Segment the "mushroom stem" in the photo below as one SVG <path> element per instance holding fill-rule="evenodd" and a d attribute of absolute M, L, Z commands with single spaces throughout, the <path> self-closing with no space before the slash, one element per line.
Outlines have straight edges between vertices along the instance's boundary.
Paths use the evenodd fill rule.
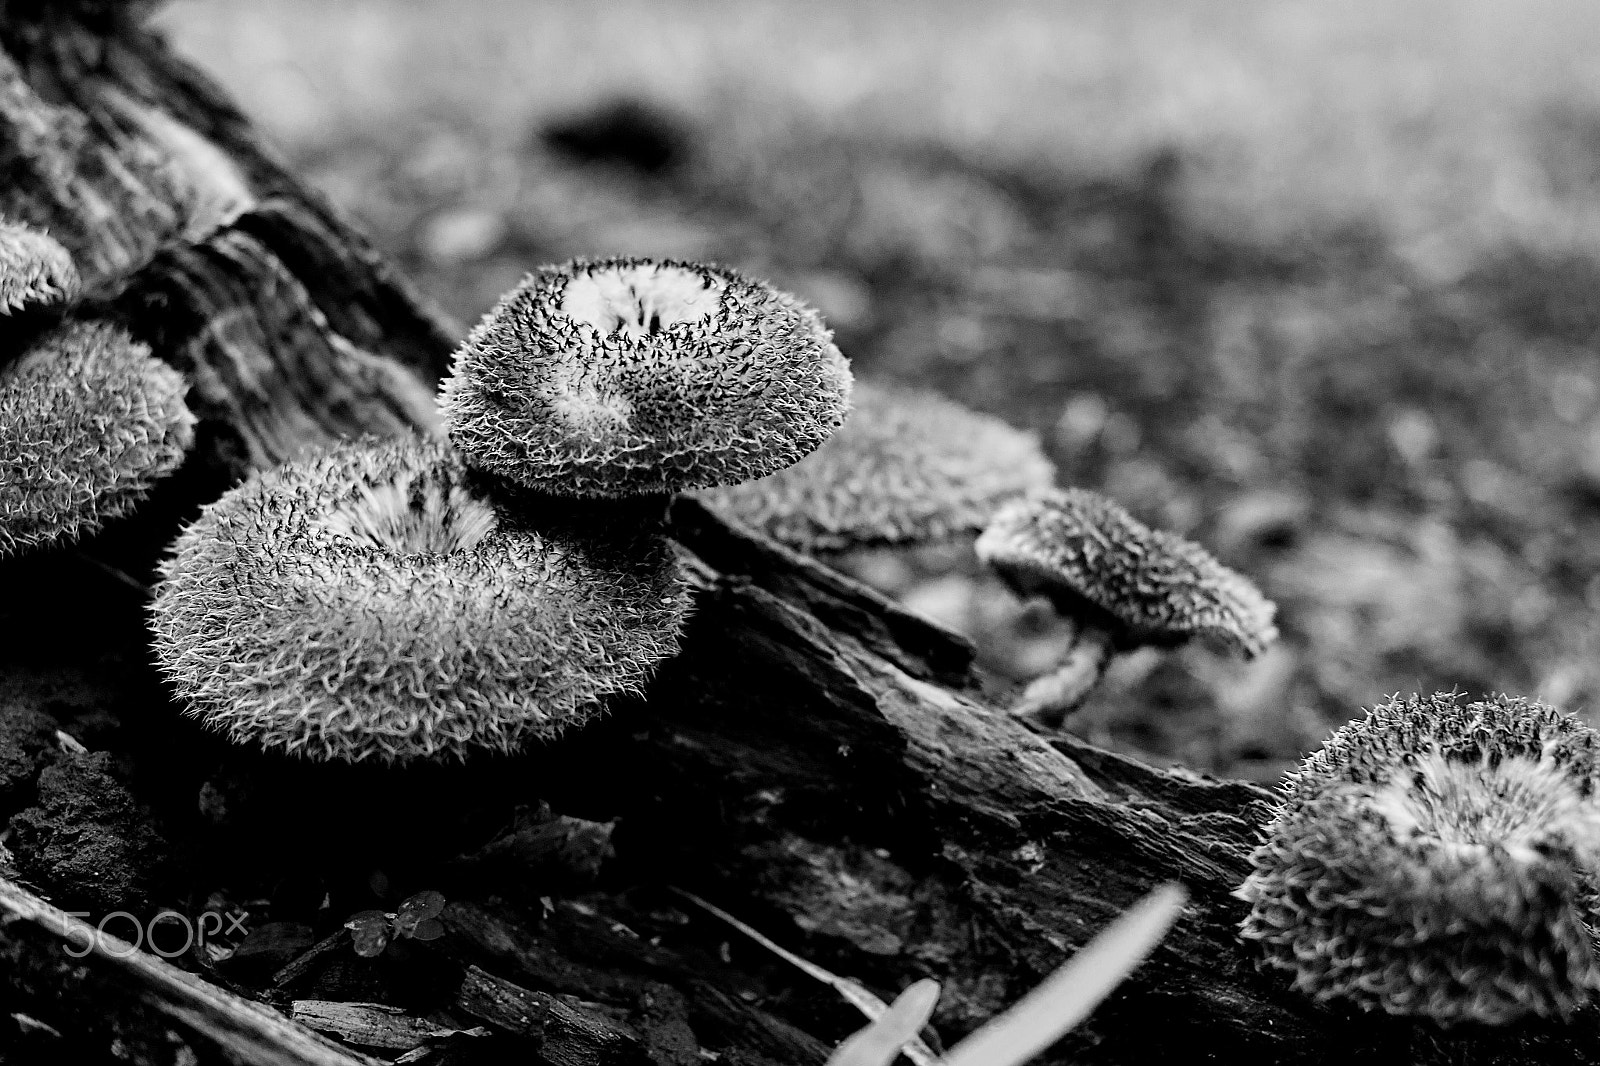
<path fill-rule="evenodd" d="M 1112 637 L 1105 629 L 1080 624 L 1076 638 L 1054 669 L 1030 682 L 1012 710 L 1013 714 L 1044 730 L 1057 731 L 1097 686 L 1113 653 Z"/>

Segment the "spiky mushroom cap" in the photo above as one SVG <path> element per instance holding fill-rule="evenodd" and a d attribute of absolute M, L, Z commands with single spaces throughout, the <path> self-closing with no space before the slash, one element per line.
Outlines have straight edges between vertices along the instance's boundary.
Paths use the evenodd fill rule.
<path fill-rule="evenodd" d="M 852 375 L 818 315 L 795 298 L 727 269 L 685 262 L 616 258 L 545 267 L 529 275 L 480 322 L 454 356 L 453 371 L 441 389 L 440 405 L 450 437 L 472 465 L 534 489 L 564 496 L 605 497 L 664 493 L 751 480 L 784 468 L 814 451 L 845 420 Z"/>
<path fill-rule="evenodd" d="M 64 302 L 73 299 L 79 292 L 80 278 L 71 256 L 61 244 L 46 233 L 23 224 L 0 219 L 0 314 L 9 314 L 27 308 Z"/>
<path fill-rule="evenodd" d="M 1173 533 L 1149 528 L 1113 501 L 1091 490 L 1071 488 L 1044 492 L 1003 505 L 975 544 L 977 554 L 1021 595 L 1046 594 L 1064 614 L 1108 632 L 1119 650 L 1143 645 L 1172 646 L 1200 637 L 1250 659 L 1276 641 L 1275 608 L 1248 579 L 1217 562 L 1204 548 Z"/>
<path fill-rule="evenodd" d="M 1503 696 L 1462 706 L 1452 694 L 1393 700 L 1339 730 L 1287 780 L 1285 803 L 1264 830 L 1265 841 L 1252 855 L 1254 871 L 1235 894 L 1252 905 L 1241 935 L 1261 950 L 1263 967 L 1292 975 L 1295 988 L 1320 1000 L 1340 1000 L 1393 1014 L 1502 1025 L 1527 1015 L 1567 1017 L 1585 1003 L 1600 980 L 1590 926 L 1600 851 L 1600 742 L 1595 732 L 1577 719 L 1541 703 Z"/>
<path fill-rule="evenodd" d="M 211 505 L 180 535 L 152 605 L 155 658 L 190 713 L 237 741 L 320 759 L 397 761 L 463 757 L 473 748 L 509 753 L 531 739 L 548 739 L 593 717 L 606 697 L 639 692 L 657 663 L 674 652 L 690 599 L 670 544 L 630 523 L 592 524 L 530 515 L 526 500 L 487 499 L 461 460 L 440 442 L 406 439 L 355 442 L 254 476 Z"/>
<path fill-rule="evenodd" d="M 936 541 L 978 532 L 1005 500 L 1051 486 L 1056 472 L 1034 436 L 927 391 L 856 381 L 852 412 L 843 427 L 813 454 L 790 467 L 753 482 L 704 491 L 704 501 L 730 517 L 799 550 L 810 552 L 837 551 L 860 546 Z"/>
<path fill-rule="evenodd" d="M 56 327 L 16 360 L 0 369 L 0 557 L 23 550 L 76 541 L 132 510 L 158 480 L 175 470 L 192 442 L 195 420 L 183 401 L 187 386 L 181 374 L 151 356 L 149 349 L 109 323 L 82 322 Z"/>

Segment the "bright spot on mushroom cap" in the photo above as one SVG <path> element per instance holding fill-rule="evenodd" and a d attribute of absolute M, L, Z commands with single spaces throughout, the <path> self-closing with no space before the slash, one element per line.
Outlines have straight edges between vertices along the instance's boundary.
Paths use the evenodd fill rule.
<path fill-rule="evenodd" d="M 704 501 L 725 514 L 801 551 L 830 551 L 865 545 L 936 541 L 981 530 L 1004 500 L 1051 486 L 1056 472 L 1033 435 L 926 391 L 856 381 L 851 415 L 842 428 L 813 454 L 790 467 L 753 482 L 703 491 Z"/>
<path fill-rule="evenodd" d="M 210 506 L 178 539 L 152 606 L 155 659 L 190 712 L 236 741 L 323 759 L 400 761 L 428 757 L 462 757 L 473 748 L 507 752 L 591 719 L 607 696 L 640 692 L 658 662 L 675 652 L 690 598 L 669 542 L 636 528 L 590 528 L 565 519 L 528 518 L 527 500 L 506 507 L 482 497 L 464 463 L 441 443 L 410 438 L 352 443 L 254 476 Z"/>
<path fill-rule="evenodd" d="M 0 219 L 0 314 L 8 314 L 26 307 L 64 302 L 77 296 L 81 279 L 70 255 L 60 243 L 46 233 L 23 224 Z"/>
<path fill-rule="evenodd" d="M 1528 1015 L 1566 1017 L 1582 1006 L 1600 981 L 1588 919 L 1596 898 L 1596 862 L 1600 857 L 1600 814 L 1594 795 L 1600 779 L 1600 737 L 1582 722 L 1542 703 L 1502 696 L 1464 706 L 1451 694 L 1393 700 L 1339 730 L 1287 780 L 1285 804 L 1264 830 L 1265 842 L 1251 855 L 1255 870 L 1235 894 L 1252 905 L 1240 934 L 1261 949 L 1263 966 L 1290 974 L 1295 988 L 1320 1000 L 1341 1000 L 1394 1014 L 1501 1025 Z"/>
<path fill-rule="evenodd" d="M 564 287 L 560 309 L 570 319 L 587 325 L 603 336 L 619 329 L 635 340 L 673 325 L 703 321 L 715 314 L 727 284 L 719 277 L 668 265 L 641 262 L 637 265 L 581 272 L 569 279 Z"/>
<path fill-rule="evenodd" d="M 472 465 L 540 491 L 566 496 L 605 497 L 669 492 L 751 480 L 784 468 L 814 451 L 845 420 L 852 375 L 817 313 L 788 295 L 724 268 L 681 262 L 619 258 L 549 266 L 529 275 L 480 322 L 456 353 L 453 370 L 441 389 L 440 404 L 450 437 Z"/>
<path fill-rule="evenodd" d="M 107 521 L 131 512 L 156 481 L 177 469 L 193 439 L 194 418 L 182 400 L 188 387 L 180 374 L 151 356 L 149 349 L 118 328 L 104 323 L 72 323 L 53 330 L 15 361 L 0 369 L 0 555 L 77 540 L 99 529 Z"/>
<path fill-rule="evenodd" d="M 1090 490 L 1072 488 L 1041 493 L 1004 505 L 976 542 L 976 553 L 1022 595 L 1046 594 L 1067 614 L 1092 619 L 1112 633 L 1117 647 L 1178 644 L 1198 636 L 1250 657 L 1260 654 L 1277 639 L 1275 608 L 1248 579 L 1224 566 L 1200 546 L 1177 535 L 1145 526 L 1112 500 Z"/>

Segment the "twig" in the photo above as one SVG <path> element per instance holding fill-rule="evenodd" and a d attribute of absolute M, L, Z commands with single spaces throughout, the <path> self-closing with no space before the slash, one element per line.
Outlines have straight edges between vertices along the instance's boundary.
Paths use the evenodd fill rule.
<path fill-rule="evenodd" d="M 816 980 L 832 988 L 870 1020 L 877 1021 L 889 1010 L 889 1004 L 852 979 L 838 976 L 822 967 L 787 950 L 737 918 L 693 893 L 675 886 L 666 886 L 669 891 L 711 914 Z M 902 1048 L 902 1053 L 917 1066 L 939 1066 L 939 1059 L 920 1037 L 915 1037 Z"/>
<path fill-rule="evenodd" d="M 26 922 L 84 952 L 84 961 L 99 971 L 118 975 L 134 996 L 167 1017 L 174 1028 L 199 1036 L 219 1047 L 229 1061 L 254 1066 L 376 1066 L 376 1060 L 346 1051 L 328 1039 L 291 1022 L 272 1009 L 229 992 L 70 915 L 4 878 L 0 878 L 0 920 Z"/>
<path fill-rule="evenodd" d="M 270 983 L 274 989 L 282 989 L 308 972 L 316 961 L 350 940 L 348 928 L 342 927 L 287 964 L 273 975 Z"/>

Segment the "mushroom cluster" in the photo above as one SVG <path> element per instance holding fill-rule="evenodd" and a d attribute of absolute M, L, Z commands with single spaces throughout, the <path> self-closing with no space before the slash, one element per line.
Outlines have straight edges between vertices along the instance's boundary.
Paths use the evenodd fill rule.
<path fill-rule="evenodd" d="M 1252 856 L 1254 871 L 1235 894 L 1252 906 L 1240 934 L 1259 950 L 1262 967 L 1289 975 L 1296 989 L 1321 1000 L 1450 1023 L 1504 1024 L 1528 1016 L 1567 1018 L 1586 1003 L 1600 983 L 1592 923 L 1600 883 L 1600 735 L 1576 718 L 1541 703 L 1504 696 L 1464 705 L 1453 693 L 1393 700 L 1339 730 L 1286 781 L 1284 802 Z"/>
<path fill-rule="evenodd" d="M 662 522 L 662 499 L 681 489 L 729 484 L 768 474 L 813 452 L 846 417 L 853 379 L 817 314 L 786 294 L 725 269 L 686 263 L 585 259 L 533 272 L 483 319 L 459 348 L 439 399 L 450 444 L 417 438 L 353 443 L 255 475 L 210 506 L 179 538 L 152 605 L 155 657 L 189 712 L 235 740 L 321 759 L 401 761 L 513 749 L 587 721 L 612 696 L 638 692 L 660 662 L 675 652 L 690 596 Z"/>
<path fill-rule="evenodd" d="M 1002 507 L 975 544 L 978 555 L 1021 597 L 1043 596 L 1077 627 L 1076 638 L 1055 670 L 1031 682 L 1014 711 L 1048 728 L 1058 728 L 1094 688 L 1111 656 L 1143 646 L 1172 647 L 1198 638 L 1249 659 L 1259 655 L 1277 639 L 1274 605 L 1247 579 L 1221 564 L 1202 547 L 1174 534 L 1145 526 L 1112 500 L 1088 489 L 1070 488 L 1031 495 Z"/>
<path fill-rule="evenodd" d="M 157 481 L 176 470 L 192 442 L 195 419 L 183 401 L 188 386 L 181 375 L 112 323 L 62 318 L 78 287 L 78 275 L 66 250 L 44 232 L 0 220 L 0 316 L 20 310 L 39 320 L 8 335 L 23 338 L 21 349 L 0 351 L 0 556 L 73 543 L 132 510 Z"/>

